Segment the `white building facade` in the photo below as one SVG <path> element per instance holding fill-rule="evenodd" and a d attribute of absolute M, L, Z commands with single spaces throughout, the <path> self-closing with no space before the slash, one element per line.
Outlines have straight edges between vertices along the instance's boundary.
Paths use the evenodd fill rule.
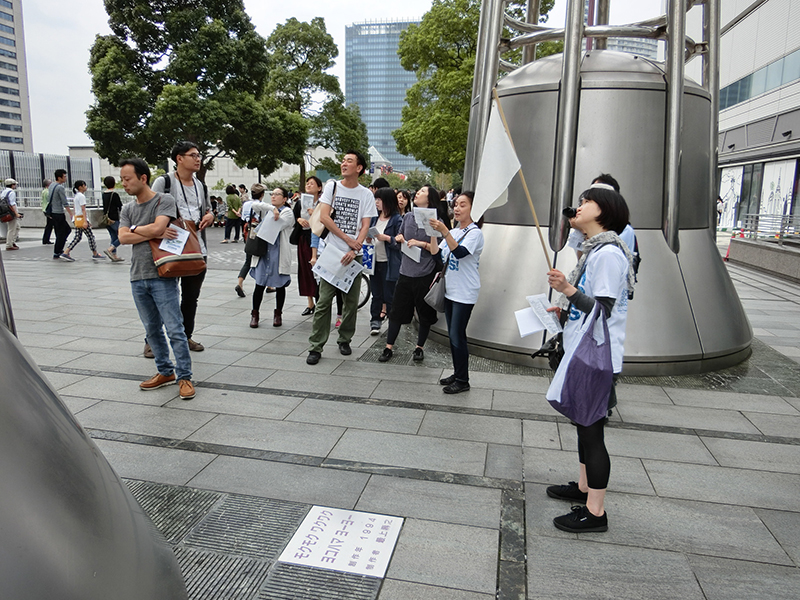
<path fill-rule="evenodd" d="M 777 215 L 799 215 L 798 186 L 800 151 L 800 3 L 796 0 L 721 0 L 721 45 L 719 138 L 720 196 L 725 204 L 720 227 L 733 228 L 742 226 L 746 214 Z"/>

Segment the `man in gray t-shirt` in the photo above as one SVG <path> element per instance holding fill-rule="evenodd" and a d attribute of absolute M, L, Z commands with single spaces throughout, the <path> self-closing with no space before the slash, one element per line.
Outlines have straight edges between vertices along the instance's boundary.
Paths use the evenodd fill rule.
<path fill-rule="evenodd" d="M 149 241 L 165 238 L 175 239 L 178 233 L 169 227 L 170 221 L 177 217 L 177 205 L 172 195 L 156 193 L 149 188 L 150 169 L 142 159 L 131 158 L 122 160 L 120 175 L 125 191 L 136 198 L 135 202 L 125 204 L 120 214 L 119 241 L 133 246 L 130 272 L 133 297 L 158 369 L 156 375 L 139 385 L 142 390 L 151 390 L 175 383 L 178 379 L 180 398 L 188 400 L 195 396 L 195 390 L 191 380 L 191 358 L 180 307 L 180 297 L 177 278 L 160 278 L 152 256 Z M 169 353 L 170 345 L 175 357 L 175 366 L 171 361 Z M 169 347 L 164 334 L 164 329 L 169 339 Z"/>

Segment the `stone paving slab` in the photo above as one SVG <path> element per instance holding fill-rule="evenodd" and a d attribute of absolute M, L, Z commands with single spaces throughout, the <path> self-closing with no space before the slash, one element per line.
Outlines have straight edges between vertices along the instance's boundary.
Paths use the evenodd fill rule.
<path fill-rule="evenodd" d="M 482 475 L 485 467 L 486 443 L 471 442 L 380 432 L 357 430 L 348 430 L 330 453 L 329 458 L 383 465 L 474 475 Z"/>
<path fill-rule="evenodd" d="M 77 396 L 92 399 L 115 401 L 153 406 L 164 406 L 171 400 L 178 397 L 179 389 L 177 385 L 172 385 L 153 390 L 143 391 L 138 388 L 140 380 L 124 380 L 107 377 L 86 377 L 76 382 L 61 388 L 58 393 L 73 396 Z"/>
<path fill-rule="evenodd" d="M 414 409 L 336 402 L 310 398 L 302 401 L 285 419 L 292 421 L 332 425 L 351 428 L 400 433 L 417 434 L 424 415 L 424 411 Z"/>
<path fill-rule="evenodd" d="M 374 398 L 424 404 L 432 404 L 450 406 L 455 402 L 458 406 L 472 408 L 490 409 L 492 404 L 492 390 L 474 388 L 469 391 L 458 394 L 456 400 L 442 392 L 442 387 L 437 384 L 426 384 L 406 382 L 399 386 L 394 381 L 380 381 L 376 388 L 370 396 Z"/>
<path fill-rule="evenodd" d="M 664 497 L 691 499 L 732 505 L 800 511 L 800 506 L 797 502 L 797 493 L 800 488 L 800 475 L 767 472 L 743 469 L 672 463 L 663 461 L 644 460 L 644 465 L 658 495 Z"/>
<path fill-rule="evenodd" d="M 700 408 L 680 406 L 669 406 L 654 404 L 637 404 L 628 403 L 624 405 L 618 405 L 616 411 L 624 422 L 637 423 L 658 423 L 665 426 L 716 430 L 743 433 L 759 433 L 758 429 L 740 413 L 733 410 Z"/>
<path fill-rule="evenodd" d="M 155 447 L 142 444 L 137 444 L 105 440 L 94 440 L 119 475 L 124 478 L 137 479 L 161 483 L 177 485 L 184 485 L 206 467 L 216 456 L 212 454 L 204 454 L 176 449 Z"/>
<path fill-rule="evenodd" d="M 700 437 L 720 466 L 735 467 L 756 470 L 800 474 L 800 445 L 789 445 L 717 438 Z"/>
<path fill-rule="evenodd" d="M 522 434 L 521 421 L 517 419 L 430 411 L 425 414 L 418 434 L 432 437 L 494 443 L 494 444 L 517 445 L 521 443 Z"/>
<path fill-rule="evenodd" d="M 774 415 L 759 413 L 744 412 L 744 415 L 758 430 L 762 434 L 770 436 L 781 436 L 789 438 L 793 438 L 797 437 L 800 430 L 800 417 L 784 415 Z"/>
<path fill-rule="evenodd" d="M 80 412 L 80 421 L 83 427 L 171 438 L 184 439 L 214 418 L 213 414 L 139 405 L 120 402 L 102 401 Z M 149 392 L 138 392 L 144 394 Z"/>
<path fill-rule="evenodd" d="M 493 444 L 488 444 L 487 452 L 486 465 L 484 475 L 488 477 L 504 479 L 519 480 L 523 480 L 523 468 L 522 449 L 515 446 L 508 446 Z"/>
<path fill-rule="evenodd" d="M 800 512 L 794 512 L 764 509 L 754 509 L 755 514 L 759 517 L 791 559 L 796 567 L 800 567 Z"/>
<path fill-rule="evenodd" d="M 718 465 L 717 461 L 704 443 L 705 440 L 693 435 L 650 431 L 642 431 L 608 427 L 605 433 L 605 440 L 608 451 L 612 457 L 619 456 L 638 458 L 643 458 L 700 464 Z M 561 434 L 561 440 L 565 449 L 577 448 L 577 432 L 575 427 L 567 424 L 559 423 L 558 427 Z"/>
<path fill-rule="evenodd" d="M 204 380 L 208 382 L 252 386 L 257 386 L 270 376 L 276 372 L 276 370 L 246 367 L 229 366 L 208 377 Z"/>
<path fill-rule="evenodd" d="M 706 600 L 686 557 L 680 553 L 623 546 L 605 545 L 600 549 L 596 544 L 584 540 L 558 539 L 528 535 L 528 600 L 551 600 L 555 597 L 566 597 L 576 600 L 674 600 Z"/>
<path fill-rule="evenodd" d="M 796 600 L 800 591 L 800 571 L 796 568 L 790 568 L 778 566 L 754 564 L 748 562 L 690 555 L 688 559 L 707 600 L 752 600 L 759 598 L 774 600 Z"/>
<path fill-rule="evenodd" d="M 496 530 L 435 522 L 409 518 L 405 522 L 386 577 L 488 594 L 494 594 L 496 588 L 498 537 Z"/>
<path fill-rule="evenodd" d="M 728 392 L 723 392 L 704 390 L 667 389 L 665 391 L 675 405 L 722 409 L 775 414 L 782 414 L 800 416 L 799 412 L 782 398 L 775 396 L 745 395 Z"/>
<path fill-rule="evenodd" d="M 369 397 L 378 385 L 380 380 L 362 379 L 357 379 L 307 371 L 302 373 L 286 371 L 278 371 L 261 383 L 260 387 L 311 393 L 324 393 L 355 397 Z"/>
<path fill-rule="evenodd" d="M 542 483 L 550 485 L 563 484 L 578 480 L 578 463 L 577 452 L 530 448 L 525 447 L 523 451 L 525 482 Z M 639 459 L 616 457 L 612 457 L 612 476 L 609 483 L 609 493 L 616 491 L 647 495 L 655 495 L 655 491 L 646 470 Z"/>
<path fill-rule="evenodd" d="M 559 434 L 559 424 L 552 422 L 548 422 L 529 420 L 523 420 L 523 446 L 528 447 L 533 447 L 557 449 L 564 449 L 561 438 Z M 576 445 L 571 446 L 576 448 Z"/>
<path fill-rule="evenodd" d="M 382 514 L 402 514 L 412 518 L 496 529 L 500 523 L 501 501 L 501 490 L 404 478 L 375 475 L 372 476 L 356 506 L 357 510 Z"/>
<path fill-rule="evenodd" d="M 241 458 L 220 456 L 186 484 L 198 488 L 245 494 L 275 499 L 341 508 L 352 509 L 357 502 L 369 478 L 367 474 L 330 469 Z"/>
<path fill-rule="evenodd" d="M 197 411 L 243 417 L 251 417 L 259 419 L 285 419 L 302 401 L 302 397 L 282 396 L 267 394 L 260 394 L 240 391 L 202 388 L 202 393 L 197 395 L 190 403 L 177 398 L 169 402 L 167 406 L 178 410 Z"/>
<path fill-rule="evenodd" d="M 419 584 L 386 578 L 380 592 L 380 600 L 407 600 L 411 599 L 418 600 L 491 600 L 495 599 L 495 594 L 484 594 L 468 592 L 462 590 L 437 586 Z"/>
<path fill-rule="evenodd" d="M 344 428 L 321 425 L 314 425 L 273 420 L 261 418 L 257 419 L 232 415 L 218 415 L 193 433 L 188 440 L 246 448 L 252 448 L 277 452 L 323 457 L 327 455 L 344 433 Z"/>

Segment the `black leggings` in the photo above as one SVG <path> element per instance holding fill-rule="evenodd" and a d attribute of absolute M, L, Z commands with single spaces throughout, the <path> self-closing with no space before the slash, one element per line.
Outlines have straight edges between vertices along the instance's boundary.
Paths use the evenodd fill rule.
<path fill-rule="evenodd" d="M 593 489 L 606 489 L 609 481 L 611 466 L 611 461 L 604 442 L 604 426 L 607 419 L 603 418 L 589 426 L 577 425 L 579 462 L 586 467 L 588 486 Z"/>
<path fill-rule="evenodd" d="M 253 294 L 253 310 L 258 311 L 260 308 L 266 288 L 266 286 L 255 285 L 255 288 Z M 276 310 L 280 312 L 282 311 L 284 306 L 288 284 L 284 286 L 276 289 Z"/>
<path fill-rule="evenodd" d="M 399 321 L 392 321 L 390 318 L 387 333 L 387 345 L 394 345 L 402 325 Z M 430 325 L 419 323 L 419 326 L 417 342 L 417 346 L 422 347 L 423 348 L 429 334 L 430 329 Z"/>

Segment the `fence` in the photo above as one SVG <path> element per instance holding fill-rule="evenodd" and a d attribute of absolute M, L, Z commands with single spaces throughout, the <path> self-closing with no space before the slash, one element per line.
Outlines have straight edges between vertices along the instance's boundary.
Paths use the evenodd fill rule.
<path fill-rule="evenodd" d="M 742 220 L 743 224 L 742 229 L 745 237 L 756 240 L 761 239 L 777 239 L 780 246 L 783 245 L 784 240 L 789 239 L 800 239 L 800 216 L 795 215 L 745 214 Z"/>
<path fill-rule="evenodd" d="M 42 188 L 23 188 L 17 187 L 16 192 L 17 202 L 20 207 L 25 208 L 32 208 L 41 207 L 41 198 Z M 87 189 L 85 193 L 88 207 L 102 207 L 102 190 Z M 114 190 L 119 194 L 123 205 L 134 198 L 121 189 Z M 67 189 L 67 196 L 70 201 L 74 195 L 71 189 Z"/>

